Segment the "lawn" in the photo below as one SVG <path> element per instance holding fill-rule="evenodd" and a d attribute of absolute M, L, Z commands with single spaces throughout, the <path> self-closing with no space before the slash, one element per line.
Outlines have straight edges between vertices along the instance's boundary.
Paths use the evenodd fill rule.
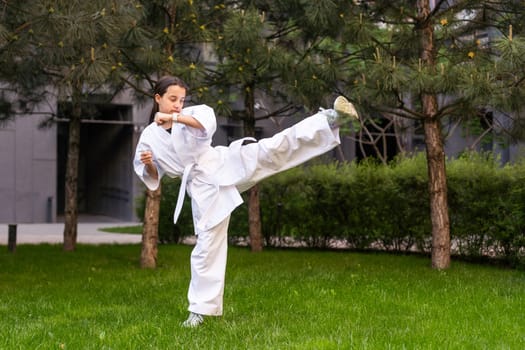
<path fill-rule="evenodd" d="M 161 246 L 159 250 L 159 267 L 155 270 L 142 270 L 138 268 L 140 245 L 96 246 L 80 245 L 75 253 L 64 253 L 58 245 L 19 245 L 15 254 L 8 253 L 5 246 L 0 247 L 0 349 L 374 349 L 525 349 L 525 272 L 454 261 L 452 268 L 442 272 L 430 269 L 429 257 L 347 252 L 327 252 L 296 250 L 268 250 L 254 255 L 244 248 L 230 247 L 225 296 L 225 315 L 220 318 L 207 318 L 203 327 L 187 330 L 179 325 L 186 317 L 186 295 L 189 278 L 189 258 L 191 247 L 180 245 Z"/>
<path fill-rule="evenodd" d="M 135 225 L 131 226 L 127 226 L 107 227 L 99 229 L 100 231 L 104 232 L 115 233 L 136 234 L 142 234 L 143 230 L 143 225 Z"/>

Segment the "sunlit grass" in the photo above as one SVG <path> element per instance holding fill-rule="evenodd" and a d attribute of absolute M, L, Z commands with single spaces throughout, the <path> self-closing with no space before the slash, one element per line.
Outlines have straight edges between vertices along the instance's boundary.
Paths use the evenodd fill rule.
<path fill-rule="evenodd" d="M 525 349 L 525 272 L 457 262 L 448 271 L 431 270 L 428 257 L 354 253 L 287 250 L 269 250 L 256 254 L 242 248 L 230 248 L 225 296 L 225 315 L 219 318 L 208 318 L 200 329 L 185 329 L 179 326 L 187 315 L 186 293 L 189 280 L 189 246 L 160 246 L 159 267 L 155 270 L 139 270 L 140 245 L 79 246 L 75 253 L 63 253 L 58 245 L 31 246 L 19 245 L 14 255 L 0 248 L 0 349 L 298 349 Z"/>

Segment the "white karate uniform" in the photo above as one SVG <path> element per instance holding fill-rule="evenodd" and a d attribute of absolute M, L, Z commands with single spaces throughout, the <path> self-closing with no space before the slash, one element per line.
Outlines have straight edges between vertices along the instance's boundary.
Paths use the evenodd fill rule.
<path fill-rule="evenodd" d="M 338 130 L 330 127 L 324 114 L 318 113 L 303 120 L 291 127 L 258 142 L 242 145 L 243 139 L 235 141 L 228 146 L 211 146 L 212 137 L 216 129 L 216 119 L 213 109 L 205 105 L 199 105 L 184 108 L 181 115 L 191 115 L 203 125 L 204 130 L 195 129 L 179 123 L 173 123 L 171 134 L 154 122 L 146 127 L 141 135 L 135 152 L 134 167 L 136 173 L 150 190 L 158 188 L 161 176 L 182 177 L 181 188 L 174 216 L 175 223 L 181 210 L 185 190 L 191 198 L 193 218 L 197 241 L 191 255 L 191 279 L 188 293 L 189 311 L 204 315 L 223 315 L 223 297 L 227 250 L 227 232 L 231 212 L 242 203 L 241 193 L 265 178 L 303 163 L 332 149 L 340 143 Z M 159 176 L 156 180 L 150 177 L 140 159 L 140 153 L 147 150 L 152 151 L 154 160 Z"/>

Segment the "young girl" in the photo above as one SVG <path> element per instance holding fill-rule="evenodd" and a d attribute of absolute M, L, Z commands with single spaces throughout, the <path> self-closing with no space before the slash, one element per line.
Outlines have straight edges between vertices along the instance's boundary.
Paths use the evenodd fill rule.
<path fill-rule="evenodd" d="M 183 108 L 188 88 L 182 80 L 176 77 L 167 76 L 161 78 L 155 87 L 154 104 L 151 114 L 153 121 L 143 130 L 136 149 L 134 163 L 135 172 L 150 190 L 157 190 L 162 176 L 183 177 L 174 216 L 175 223 L 181 210 L 185 191 L 191 198 L 193 220 L 197 241 L 191 255 L 191 278 L 188 294 L 190 315 L 182 326 L 193 327 L 202 324 L 205 315 L 220 316 L 223 312 L 223 297 L 227 252 L 227 234 L 230 215 L 234 209 L 242 203 L 240 192 L 245 191 L 262 179 L 300 164 L 332 149 L 340 144 L 338 124 L 345 118 L 359 118 L 353 106 L 342 96 L 337 98 L 332 109 L 326 109 L 269 138 L 243 145 L 244 139 L 238 140 L 227 146 L 211 146 L 212 137 L 216 129 L 216 121 L 214 111 L 206 105 L 199 105 Z"/>

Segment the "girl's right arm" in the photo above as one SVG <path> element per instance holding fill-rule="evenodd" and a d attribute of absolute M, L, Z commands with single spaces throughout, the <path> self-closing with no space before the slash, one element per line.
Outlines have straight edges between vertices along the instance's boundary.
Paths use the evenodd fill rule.
<path fill-rule="evenodd" d="M 156 167 L 154 163 L 153 162 L 153 155 L 151 151 L 142 151 L 140 155 L 140 161 L 145 165 L 145 169 L 148 174 L 152 179 L 157 180 L 158 180 L 158 172 Z"/>

